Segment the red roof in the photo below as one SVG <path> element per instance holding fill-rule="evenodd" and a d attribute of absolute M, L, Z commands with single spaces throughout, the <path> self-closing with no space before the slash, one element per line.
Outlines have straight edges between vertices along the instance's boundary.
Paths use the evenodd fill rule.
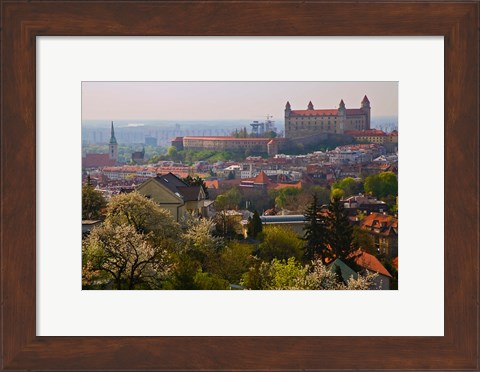
<path fill-rule="evenodd" d="M 266 185 L 270 183 L 270 179 L 267 176 L 262 170 L 257 176 L 253 179 L 254 183 L 259 184 L 264 184 Z"/>
<path fill-rule="evenodd" d="M 321 109 L 319 110 L 297 110 L 291 111 L 291 116 L 320 116 L 324 115 L 329 116 L 335 116 L 339 113 L 337 109 Z"/>
<path fill-rule="evenodd" d="M 219 187 L 219 181 L 217 180 L 205 180 L 205 184 L 207 188 L 212 189 L 218 189 Z"/>
<path fill-rule="evenodd" d="M 395 268 L 398 270 L 398 256 L 394 258 L 392 262 Z"/>
<path fill-rule="evenodd" d="M 378 273 L 391 278 L 392 276 L 380 262 L 376 257 L 368 253 L 359 250 L 355 254 L 355 258 L 354 260 L 357 265 L 370 271 Z"/>
<path fill-rule="evenodd" d="M 83 156 L 82 159 L 82 168 L 94 168 L 99 167 L 114 166 L 117 162 L 113 159 L 109 159 L 109 154 L 87 153 L 84 158 Z"/>
<path fill-rule="evenodd" d="M 302 181 L 300 181 L 296 183 L 279 183 L 275 185 L 275 189 L 279 190 L 280 189 L 289 188 L 293 188 L 302 189 L 303 185 Z"/>
<path fill-rule="evenodd" d="M 360 225 L 362 229 L 376 233 L 386 236 L 393 234 L 395 235 L 398 234 L 398 220 L 396 217 L 389 215 L 385 215 L 380 213 L 374 212 L 367 216 L 361 221 Z"/>

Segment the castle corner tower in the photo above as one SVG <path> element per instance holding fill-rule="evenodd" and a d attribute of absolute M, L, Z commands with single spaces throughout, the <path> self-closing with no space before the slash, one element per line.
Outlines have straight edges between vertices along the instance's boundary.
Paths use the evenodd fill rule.
<path fill-rule="evenodd" d="M 366 95 L 365 95 L 361 103 L 361 109 L 365 114 L 367 118 L 366 125 L 366 129 L 369 130 L 370 128 L 370 113 L 371 111 L 370 102 Z"/>

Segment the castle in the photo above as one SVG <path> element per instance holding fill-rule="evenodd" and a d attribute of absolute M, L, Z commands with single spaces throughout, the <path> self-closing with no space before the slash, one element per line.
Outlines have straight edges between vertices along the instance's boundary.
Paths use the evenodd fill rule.
<path fill-rule="evenodd" d="M 354 130 L 359 131 L 370 130 L 370 124 L 371 112 L 370 102 L 365 94 L 361 104 L 361 108 L 347 109 L 342 98 L 337 109 L 315 109 L 311 101 L 310 101 L 306 110 L 292 110 L 289 102 L 286 103 L 285 112 L 285 137 L 289 139 L 297 139 L 314 135 L 325 134 L 344 134 L 345 132 Z"/>

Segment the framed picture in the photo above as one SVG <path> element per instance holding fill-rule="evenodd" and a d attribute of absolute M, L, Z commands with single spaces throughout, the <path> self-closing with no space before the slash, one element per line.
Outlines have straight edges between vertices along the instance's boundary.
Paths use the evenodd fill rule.
<path fill-rule="evenodd" d="M 2 369 L 63 370 L 146 369 L 245 369 L 415 369 L 419 370 L 478 369 L 478 198 L 479 194 L 478 173 L 479 124 L 478 105 L 478 2 L 454 3 L 381 3 L 371 2 L 332 4 L 328 3 L 174 2 L 44 2 L 28 3 L 12 1 L 2 3 L 2 34 L 1 160 L 2 356 Z M 312 332 L 267 332 L 268 336 L 249 328 L 244 333 L 230 334 L 191 330 L 195 323 L 228 322 L 228 315 L 205 319 L 198 316 L 197 309 L 186 306 L 181 311 L 186 320 L 171 322 L 178 331 L 159 332 L 162 336 L 124 328 L 119 315 L 141 318 L 143 304 L 119 310 L 110 317 L 120 321 L 114 333 L 48 332 L 38 328 L 45 309 L 39 304 L 39 289 L 52 283 L 51 278 L 42 275 L 42 255 L 37 251 L 46 221 L 39 212 L 49 208 L 42 201 L 43 187 L 39 164 L 45 159 L 40 145 L 46 136 L 37 126 L 44 116 L 42 101 L 48 98 L 41 75 L 43 52 L 39 45 L 53 36 L 408 36 L 444 36 L 444 146 L 437 151 L 444 156 L 444 185 L 428 185 L 428 180 L 420 181 L 425 189 L 425 204 L 419 206 L 418 222 L 438 212 L 428 189 L 444 188 L 444 220 L 438 231 L 444 230 L 444 259 L 423 262 L 418 269 L 418 286 L 428 282 L 429 268 L 444 265 L 443 309 L 431 310 L 432 318 L 443 316 L 443 333 L 425 336 L 403 335 L 386 336 L 382 331 L 365 336 L 348 336 L 349 321 L 343 316 L 337 321 L 338 333 L 330 332 L 320 338 L 319 324 L 332 321 L 327 318 L 316 319 L 314 307 L 298 306 L 296 317 L 311 316 Z M 108 314 L 92 307 L 84 315 L 94 322 L 108 322 Z M 373 323 L 379 315 L 373 314 L 349 322 Z M 64 168 L 59 167 L 55 176 L 60 190 Z M 263 309 L 247 310 L 248 316 L 254 319 Z M 63 53 L 70 54 L 68 38 L 56 38 L 66 44 Z M 244 81 L 254 75 L 253 68 L 245 69 Z M 62 214 L 48 217 L 59 220 L 58 226 L 62 226 Z M 110 62 L 113 70 L 120 65 L 113 57 Z M 62 265 L 64 256 L 60 255 L 54 264 Z M 384 302 L 383 314 L 389 315 L 388 304 Z M 116 40 L 103 38 L 104 46 Z M 408 63 L 422 65 L 412 57 Z M 57 297 L 60 313 L 65 309 Z M 92 68 L 97 64 L 94 55 L 91 60 Z M 172 45 L 181 45 L 180 41 L 171 40 Z M 435 288 L 422 288 L 427 294 Z M 72 131 L 80 132 L 80 123 Z M 354 54 L 351 63 L 361 56 Z M 141 40 L 129 39 L 133 45 Z"/>

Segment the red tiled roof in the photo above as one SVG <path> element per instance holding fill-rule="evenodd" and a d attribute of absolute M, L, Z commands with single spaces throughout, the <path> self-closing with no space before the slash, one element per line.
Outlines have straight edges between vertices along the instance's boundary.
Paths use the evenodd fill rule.
<path fill-rule="evenodd" d="M 257 176 L 253 179 L 254 183 L 259 184 L 264 184 L 266 185 L 271 183 L 270 179 L 267 176 L 262 170 Z"/>
<path fill-rule="evenodd" d="M 217 180 L 205 180 L 205 184 L 207 188 L 212 189 L 218 189 L 219 187 L 219 181 Z"/>
<path fill-rule="evenodd" d="M 355 254 L 354 260 L 357 265 L 370 271 L 378 273 L 391 278 L 392 276 L 380 262 L 376 257 L 368 253 L 367 253 L 360 250 L 353 254 Z"/>
<path fill-rule="evenodd" d="M 298 182 L 293 184 L 291 183 L 279 183 L 275 185 L 275 189 L 277 189 L 277 190 L 291 187 L 293 188 L 302 189 L 303 184 L 302 181 L 300 181 Z"/>
<path fill-rule="evenodd" d="M 397 234 L 398 224 L 398 220 L 396 217 L 389 215 L 385 215 L 380 213 L 374 212 L 367 216 L 362 220 L 360 225 L 362 229 L 369 231 L 376 232 L 373 230 L 379 230 L 378 234 L 389 236 L 392 233 Z"/>
<path fill-rule="evenodd" d="M 82 167 L 85 168 L 103 167 L 108 166 L 113 166 L 117 163 L 116 162 L 115 160 L 109 158 L 109 154 L 87 153 L 84 158 L 83 156 L 82 159 Z"/>
<path fill-rule="evenodd" d="M 398 270 L 398 256 L 394 258 L 392 262 L 395 268 Z"/>
<path fill-rule="evenodd" d="M 339 113 L 337 109 L 321 109 L 319 110 L 292 110 L 290 115 L 293 116 L 320 116 L 324 115 L 329 116 L 335 116 Z"/>

